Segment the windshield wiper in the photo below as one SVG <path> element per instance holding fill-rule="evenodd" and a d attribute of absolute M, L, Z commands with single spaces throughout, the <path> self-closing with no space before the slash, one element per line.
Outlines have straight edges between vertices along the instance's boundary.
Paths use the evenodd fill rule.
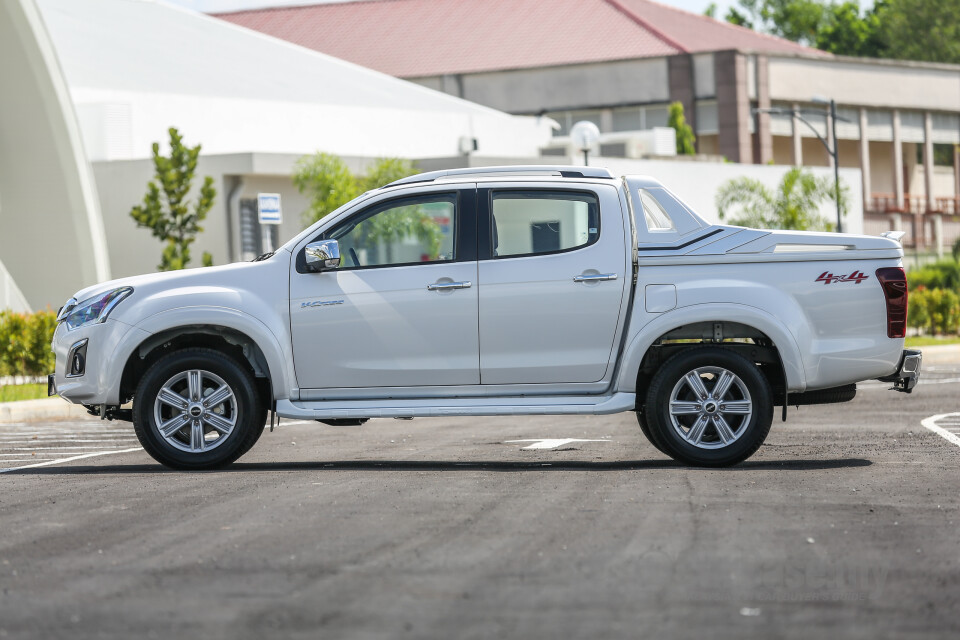
<path fill-rule="evenodd" d="M 272 252 L 265 253 L 258 256 L 252 260 L 250 261 L 253 262 L 257 262 L 262 261 L 268 259 L 277 253 L 274 251 L 270 251 Z"/>

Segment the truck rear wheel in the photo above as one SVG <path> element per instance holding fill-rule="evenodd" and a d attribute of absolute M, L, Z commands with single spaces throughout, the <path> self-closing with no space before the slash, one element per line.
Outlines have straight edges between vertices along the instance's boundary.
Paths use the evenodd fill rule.
<path fill-rule="evenodd" d="M 226 466 L 248 451 L 262 433 L 266 417 L 266 410 L 259 397 L 251 374 L 237 362 L 223 353 L 211 349 L 194 348 L 177 351 L 163 357 L 147 370 L 139 384 L 134 398 L 133 413 L 135 432 L 143 447 L 155 460 L 171 468 L 193 470 L 211 469 Z"/>
<path fill-rule="evenodd" d="M 734 352 L 720 347 L 700 347 L 681 352 L 667 361 L 653 379 L 647 393 L 645 417 L 655 445 L 675 460 L 696 466 L 726 466 L 738 463 L 748 458 L 761 446 L 769 431 L 773 416 L 772 392 L 767 380 L 754 363 Z"/>

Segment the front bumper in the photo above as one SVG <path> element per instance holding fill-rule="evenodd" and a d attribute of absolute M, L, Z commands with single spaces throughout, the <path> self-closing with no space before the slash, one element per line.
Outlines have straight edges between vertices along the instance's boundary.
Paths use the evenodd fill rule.
<path fill-rule="evenodd" d="M 71 403 L 88 405 L 119 404 L 119 389 L 122 372 L 128 357 L 140 343 L 151 334 L 110 318 L 105 323 L 87 325 L 68 332 L 62 323 L 55 330 L 52 347 L 55 354 L 55 366 L 52 382 L 48 377 L 48 394 L 52 392 Z M 82 358 L 77 368 L 73 368 L 75 358 L 82 347 Z"/>
<path fill-rule="evenodd" d="M 894 374 L 880 378 L 878 379 L 885 382 L 891 382 L 895 385 L 891 389 L 910 394 L 919 380 L 920 376 L 922 361 L 922 353 L 918 350 L 905 349 L 901 357 L 897 370 Z"/>

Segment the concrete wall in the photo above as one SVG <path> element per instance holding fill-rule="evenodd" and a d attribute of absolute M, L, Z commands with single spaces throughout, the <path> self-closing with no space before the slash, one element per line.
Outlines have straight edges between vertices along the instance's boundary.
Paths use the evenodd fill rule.
<path fill-rule="evenodd" d="M 536 114 L 542 111 L 574 109 L 601 105 L 606 106 L 663 102 L 670 98 L 666 57 L 650 59 L 621 61 L 470 74 L 459 76 L 457 82 L 436 77 L 411 79 L 427 87 L 450 92 L 462 90 L 462 98 L 512 113 Z"/>
<path fill-rule="evenodd" d="M 616 174 L 648 175 L 660 181 L 703 218 L 712 223 L 720 223 L 715 203 L 716 193 L 724 183 L 734 178 L 747 177 L 756 179 L 771 188 L 775 188 L 790 167 L 778 165 L 744 165 L 729 163 L 648 160 L 630 160 L 614 158 L 591 158 L 591 165 L 607 167 Z M 863 208 L 860 170 L 843 167 L 840 172 L 841 181 L 849 188 L 850 204 L 850 215 L 844 219 L 844 232 L 861 233 L 863 228 Z M 835 205 L 831 202 L 824 202 L 819 212 L 832 223 L 836 218 Z M 833 178 L 832 168 L 809 168 L 815 175 Z"/>
<path fill-rule="evenodd" d="M 957 112 L 960 108 L 960 81 L 957 65 L 935 65 L 902 61 L 863 60 L 847 58 L 828 60 L 793 57 L 769 57 L 770 99 L 805 102 L 817 95 L 835 99 L 838 103 L 889 108 L 925 109 Z"/>
<path fill-rule="evenodd" d="M 934 197 L 946 197 L 954 195 L 955 183 L 954 171 L 952 167 L 944 166 L 934 166 L 933 181 L 933 187 Z M 915 164 L 912 168 L 909 183 L 909 194 L 916 196 L 926 197 L 925 185 L 924 166 L 921 164 Z"/>

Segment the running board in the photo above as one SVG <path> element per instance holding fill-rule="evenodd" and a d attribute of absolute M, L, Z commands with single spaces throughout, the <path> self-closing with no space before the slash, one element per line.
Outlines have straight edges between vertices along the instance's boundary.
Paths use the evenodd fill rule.
<path fill-rule="evenodd" d="M 401 399 L 366 400 L 306 401 L 276 400 L 276 413 L 281 417 L 295 419 L 328 419 L 481 416 L 519 415 L 604 415 L 633 410 L 635 406 L 635 393 L 616 393 L 611 396 L 552 396 L 530 397 Z"/>

